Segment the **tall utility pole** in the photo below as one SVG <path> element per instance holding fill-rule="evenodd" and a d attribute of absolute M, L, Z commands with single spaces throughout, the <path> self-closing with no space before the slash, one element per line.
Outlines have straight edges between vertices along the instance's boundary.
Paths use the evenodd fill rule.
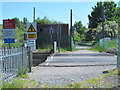
<path fill-rule="evenodd" d="M 70 11 L 70 34 L 72 37 L 72 8 Z"/>
<path fill-rule="evenodd" d="M 102 28 L 103 34 L 103 38 L 105 38 L 104 27 L 104 19 L 105 21 L 104 14 L 104 6 L 102 4 Z"/>
<path fill-rule="evenodd" d="M 33 22 L 35 22 L 35 8 L 34 6 L 33 15 Z"/>
<path fill-rule="evenodd" d="M 71 52 L 73 48 L 73 40 L 72 27 L 72 8 L 70 11 L 70 48 Z"/>

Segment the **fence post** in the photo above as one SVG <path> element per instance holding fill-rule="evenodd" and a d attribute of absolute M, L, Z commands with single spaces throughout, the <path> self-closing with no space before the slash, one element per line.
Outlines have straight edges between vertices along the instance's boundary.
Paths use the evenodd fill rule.
<path fill-rule="evenodd" d="M 0 58 L 1 56 L 0 61 L 0 90 L 2 89 L 2 80 L 3 80 L 2 76 L 3 72 L 2 73 L 3 67 L 3 59 L 2 58 L 3 54 L 2 56 L 3 52 L 1 47 L 0 52 Z"/>
<path fill-rule="evenodd" d="M 23 47 L 21 47 L 22 49 L 22 68 L 24 65 L 24 63 L 23 58 L 24 60 L 23 55 Z"/>
<path fill-rule="evenodd" d="M 28 55 L 29 67 L 29 72 L 31 72 L 32 62 L 33 61 L 32 54 L 31 47 L 28 47 Z"/>

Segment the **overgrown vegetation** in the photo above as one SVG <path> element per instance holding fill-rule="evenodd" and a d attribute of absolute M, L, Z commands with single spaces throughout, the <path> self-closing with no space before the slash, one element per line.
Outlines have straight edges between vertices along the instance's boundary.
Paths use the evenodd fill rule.
<path fill-rule="evenodd" d="M 88 49 L 90 50 L 102 52 L 108 51 L 106 50 L 117 48 L 117 41 L 116 40 L 112 40 L 108 42 L 108 47 L 106 49 L 105 45 L 102 45 L 102 47 L 99 43 L 94 46 L 95 47 Z"/>
<path fill-rule="evenodd" d="M 53 49 L 52 45 L 44 45 L 46 46 L 42 46 L 37 49 L 38 51 L 38 52 L 42 53 L 52 51 L 50 50 L 54 50 Z"/>
<path fill-rule="evenodd" d="M 97 44 L 92 48 L 88 49 L 90 50 L 102 52 L 105 52 L 106 50 L 105 46 L 100 46 L 99 42 L 98 44 Z"/>
<path fill-rule="evenodd" d="M 39 83 L 35 83 L 37 82 L 35 80 L 31 80 L 25 79 L 19 77 L 14 79 L 13 78 L 12 82 L 9 83 L 5 82 L 3 83 L 3 87 L 1 88 L 35 88 L 40 87 Z"/>
<path fill-rule="evenodd" d="M 18 77 L 26 74 L 27 72 L 28 74 L 28 68 L 24 66 L 21 66 L 18 71 Z"/>
<path fill-rule="evenodd" d="M 108 48 L 117 48 L 117 41 L 116 40 L 112 40 L 108 42 Z"/>

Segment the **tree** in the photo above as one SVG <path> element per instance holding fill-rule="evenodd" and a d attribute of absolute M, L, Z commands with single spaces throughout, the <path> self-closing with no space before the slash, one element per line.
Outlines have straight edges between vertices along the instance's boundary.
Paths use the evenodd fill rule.
<path fill-rule="evenodd" d="M 79 22 L 75 22 L 74 27 L 74 40 L 77 41 L 84 40 L 85 36 L 84 34 L 86 33 L 84 32 L 86 29 L 87 28 L 83 26 L 81 21 L 77 21 Z"/>
<path fill-rule="evenodd" d="M 19 18 L 16 17 L 12 19 L 15 19 L 16 27 L 20 27 L 21 20 L 20 22 Z"/>
<path fill-rule="evenodd" d="M 97 5 L 91 8 L 94 10 L 91 12 L 91 15 L 88 15 L 89 22 L 89 26 L 87 27 L 92 28 L 98 27 L 97 26 L 99 22 L 102 22 L 102 2 L 97 2 Z"/>
<path fill-rule="evenodd" d="M 117 19 L 118 21 L 117 20 L 118 26 L 118 36 L 120 39 L 120 7 L 118 7 L 116 11 L 117 15 Z M 119 3 L 120 3 L 120 2 L 119 1 Z"/>
<path fill-rule="evenodd" d="M 40 19 L 39 17 L 34 21 L 41 24 L 50 24 L 57 23 L 61 23 L 56 21 L 50 20 L 46 17 L 45 17 L 42 19 Z"/>
<path fill-rule="evenodd" d="M 75 30 L 81 35 L 82 35 L 85 29 L 85 27 L 83 26 L 81 21 L 77 21 L 79 22 L 75 22 L 74 27 Z"/>
<path fill-rule="evenodd" d="M 115 12 L 116 8 L 116 4 L 112 1 L 111 2 L 107 1 L 103 3 L 104 10 L 105 14 L 105 20 L 108 21 L 112 21 L 116 20 L 116 13 Z"/>
<path fill-rule="evenodd" d="M 28 19 L 24 17 L 23 20 L 23 24 L 25 24 L 25 26 L 28 21 Z"/>
<path fill-rule="evenodd" d="M 96 28 L 99 23 L 103 21 L 103 14 L 104 16 L 104 20 L 107 21 L 111 21 L 116 20 L 115 16 L 116 18 L 116 12 L 115 14 L 116 10 L 116 4 L 112 1 L 107 1 L 103 2 L 97 2 L 97 5 L 91 8 L 94 10 L 91 12 L 91 15 L 88 15 L 89 22 L 89 26 L 87 27 L 92 28 Z"/>

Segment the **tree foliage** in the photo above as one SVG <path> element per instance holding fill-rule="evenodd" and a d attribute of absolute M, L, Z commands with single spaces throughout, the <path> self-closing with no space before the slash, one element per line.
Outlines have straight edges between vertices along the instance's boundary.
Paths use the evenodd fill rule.
<path fill-rule="evenodd" d="M 29 21 L 28 20 L 25 16 L 23 19 L 23 24 L 24 24 L 27 25 L 25 24 Z"/>
<path fill-rule="evenodd" d="M 53 24 L 61 23 L 53 20 L 51 20 L 46 17 L 45 17 L 42 19 L 38 17 L 35 21 L 36 22 L 42 24 L 52 24 L 55 23 Z"/>
<path fill-rule="evenodd" d="M 93 9 L 93 10 L 90 15 L 88 15 L 89 22 L 89 26 L 87 27 L 92 28 L 96 28 L 98 24 L 104 20 L 105 21 L 111 21 L 116 20 L 116 4 L 112 1 L 107 1 L 103 2 L 97 2 L 97 5 L 91 8 Z"/>
<path fill-rule="evenodd" d="M 84 40 L 85 36 L 84 34 L 85 34 L 86 27 L 84 27 L 81 21 L 77 21 L 79 22 L 75 22 L 74 27 L 74 31 L 75 29 L 74 34 L 74 39 L 75 41 L 79 41 Z"/>

